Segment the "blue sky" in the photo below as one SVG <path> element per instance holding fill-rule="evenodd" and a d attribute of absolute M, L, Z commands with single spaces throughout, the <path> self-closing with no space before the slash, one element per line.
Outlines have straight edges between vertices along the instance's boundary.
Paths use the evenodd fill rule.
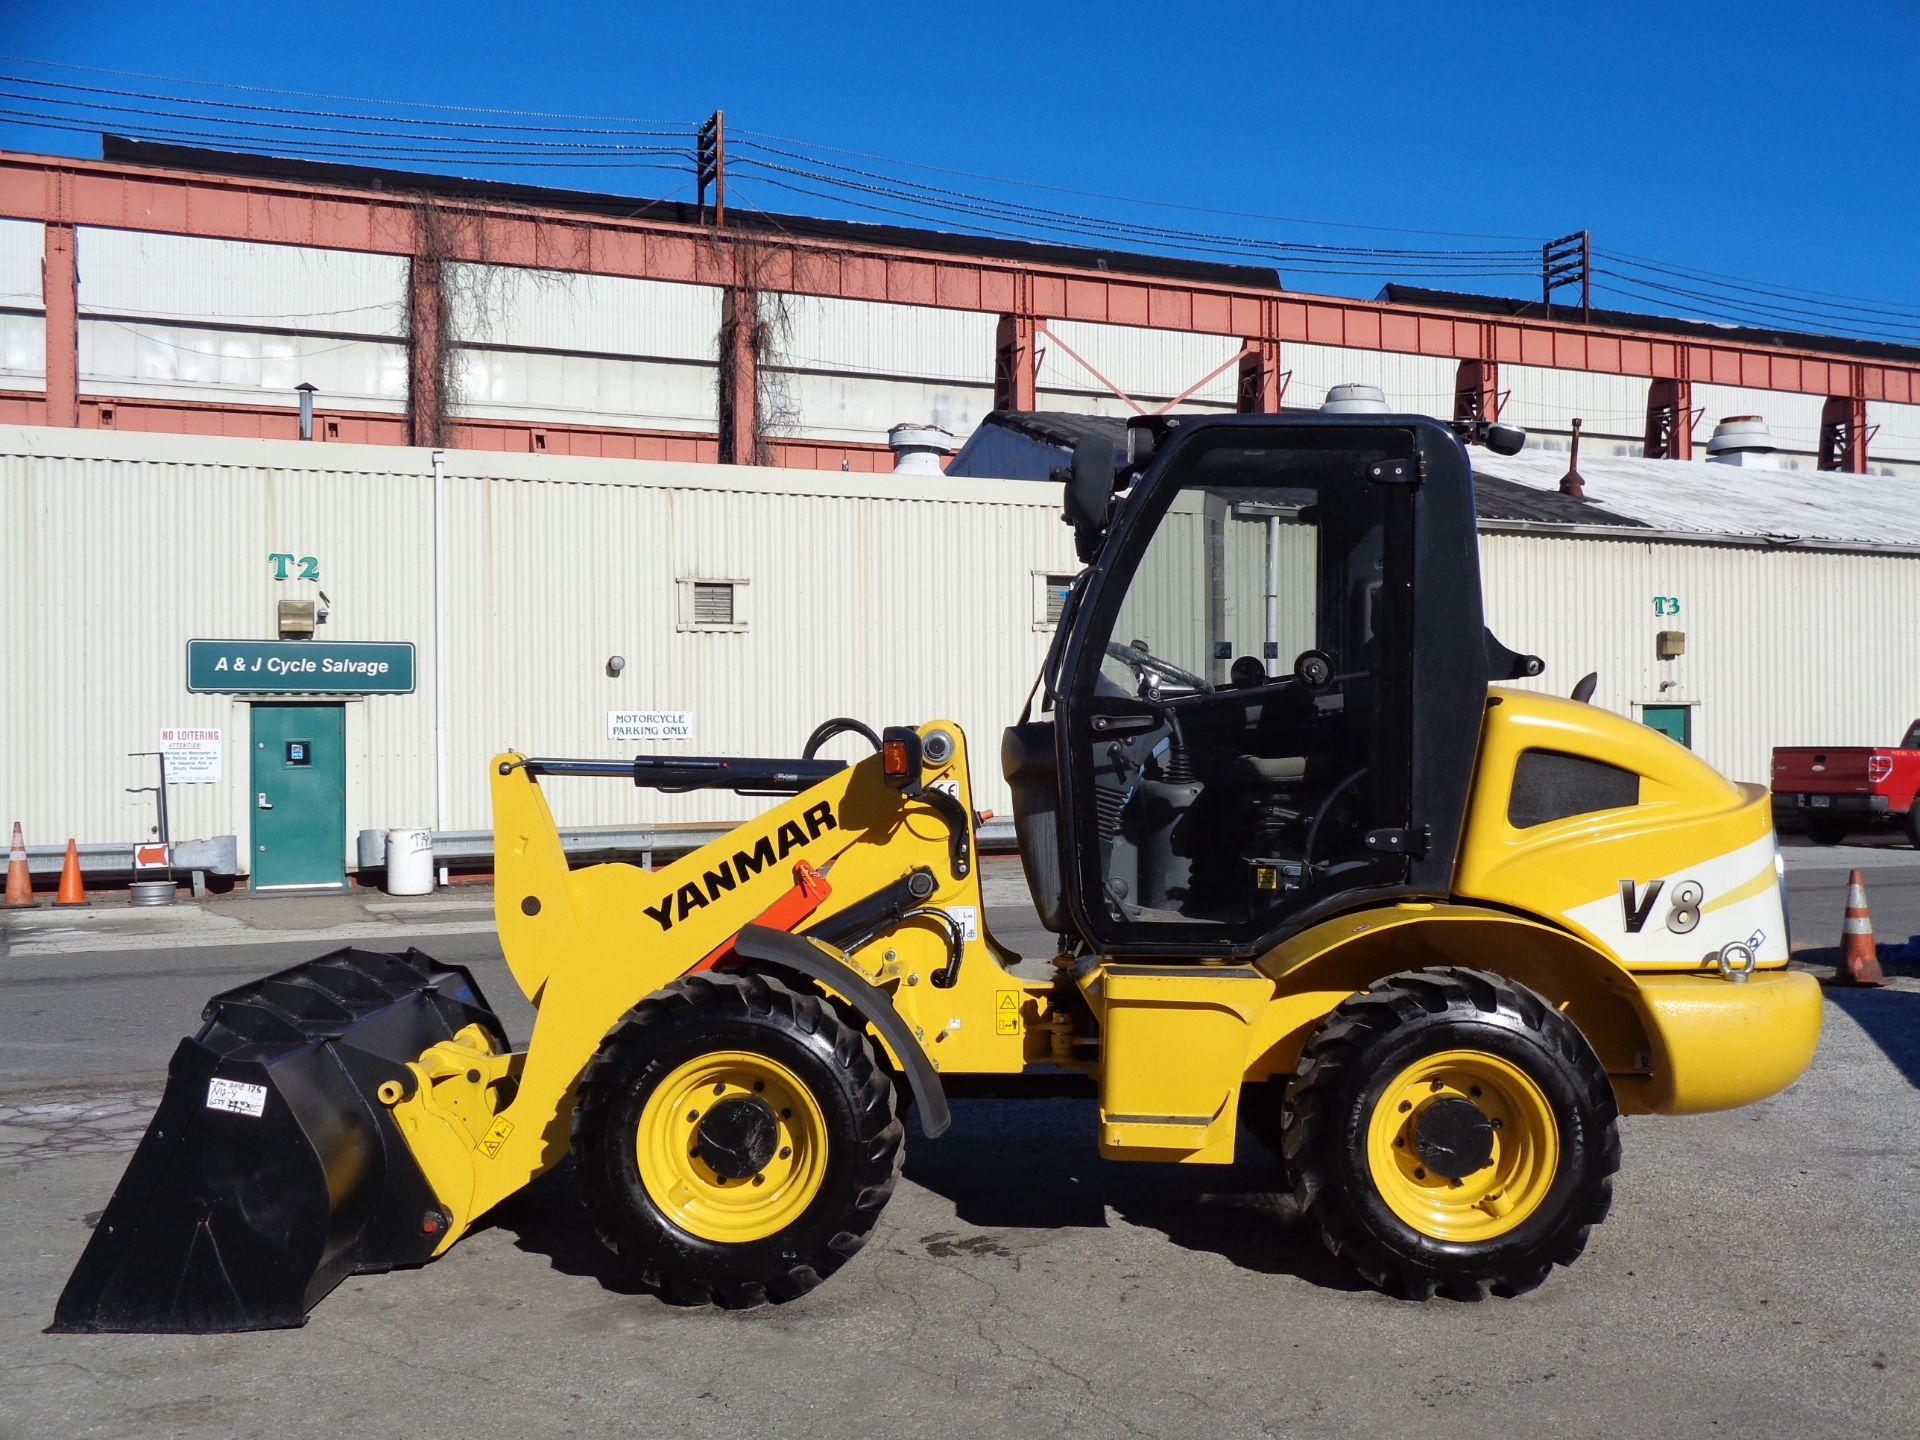
<path fill-rule="evenodd" d="M 180 86 L 189 80 L 455 105 L 690 122 L 724 106 L 730 127 L 800 140 L 811 157 L 983 198 L 1263 242 L 1517 251 L 1584 226 L 1634 292 L 1597 297 L 1627 309 L 1702 309 L 1727 301 L 1769 307 L 1818 331 L 1831 319 L 1920 344 L 1920 278 L 1912 260 L 1920 216 L 1920 4 L 1903 0 L 1824 5 L 1474 3 L 1103 5 L 540 6 L 528 4 L 163 5 L 9 0 L 0 52 L 170 78 L 152 82 L 0 61 L 0 73 L 62 82 L 326 110 L 319 100 Z M 851 202 L 896 203 L 863 191 L 830 202 L 774 188 L 804 180 L 742 165 L 733 172 L 736 204 L 877 219 Z M 446 168 L 560 185 L 664 194 L 685 178 L 660 169 L 504 171 L 467 160 Z M 97 153 L 89 135 L 33 129 L 0 116 L 0 146 L 72 154 Z M 1280 262 L 1289 287 L 1371 295 L 1382 277 L 1317 273 Z M 1179 210 L 996 184 L 997 177 L 1199 208 Z M 1430 283 L 1523 293 L 1538 284 L 1514 275 L 1462 276 Z M 34 100 L 0 99 L 1 108 L 40 108 L 54 90 L 0 82 Z M 963 175 L 876 164 L 840 150 L 946 167 Z M 1845 312 L 1818 294 L 1786 296 L 1779 287 L 1853 298 Z M 388 110 L 429 122 L 435 111 Z"/>

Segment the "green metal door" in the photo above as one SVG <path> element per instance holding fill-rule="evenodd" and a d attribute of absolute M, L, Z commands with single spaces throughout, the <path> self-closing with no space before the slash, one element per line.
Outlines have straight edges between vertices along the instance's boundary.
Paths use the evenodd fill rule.
<path fill-rule="evenodd" d="M 344 887 L 345 803 L 344 707 L 340 705 L 256 704 L 252 708 L 251 788 L 253 805 L 251 888 Z"/>
<path fill-rule="evenodd" d="M 1642 707 L 1642 722 L 1682 745 L 1691 748 L 1691 707 L 1684 705 L 1646 705 Z"/>

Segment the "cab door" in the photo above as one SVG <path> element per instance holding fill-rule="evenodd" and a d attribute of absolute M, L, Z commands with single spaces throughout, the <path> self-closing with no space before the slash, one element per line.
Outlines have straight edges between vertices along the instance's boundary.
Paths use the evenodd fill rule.
<path fill-rule="evenodd" d="M 1414 837 L 1411 808 L 1414 499 L 1420 447 L 1410 430 L 1223 425 L 1205 429 L 1155 463 L 1126 499 L 1089 583 L 1064 660 L 1057 715 L 1069 892 L 1080 929 L 1107 952 L 1246 953 L 1364 892 L 1393 893 L 1405 885 Z"/>

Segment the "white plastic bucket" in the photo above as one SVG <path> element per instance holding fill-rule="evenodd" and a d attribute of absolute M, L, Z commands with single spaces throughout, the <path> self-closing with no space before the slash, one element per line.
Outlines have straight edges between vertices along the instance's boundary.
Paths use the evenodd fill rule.
<path fill-rule="evenodd" d="M 389 829 L 386 835 L 386 891 L 392 895 L 425 895 L 433 892 L 434 885 L 433 874 L 434 868 L 431 832 L 424 828 Z"/>

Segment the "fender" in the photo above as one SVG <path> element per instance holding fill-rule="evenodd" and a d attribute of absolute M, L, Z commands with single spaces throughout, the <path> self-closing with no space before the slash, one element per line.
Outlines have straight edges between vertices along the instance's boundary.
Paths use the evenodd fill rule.
<path fill-rule="evenodd" d="M 759 925 L 747 925 L 738 933 L 732 949 L 743 958 L 762 960 L 798 971 L 843 996 L 876 1030 L 900 1060 L 907 1077 L 920 1118 L 922 1133 L 935 1139 L 950 1127 L 950 1114 L 943 1087 L 918 1041 L 887 995 L 821 945 L 800 936 Z"/>

